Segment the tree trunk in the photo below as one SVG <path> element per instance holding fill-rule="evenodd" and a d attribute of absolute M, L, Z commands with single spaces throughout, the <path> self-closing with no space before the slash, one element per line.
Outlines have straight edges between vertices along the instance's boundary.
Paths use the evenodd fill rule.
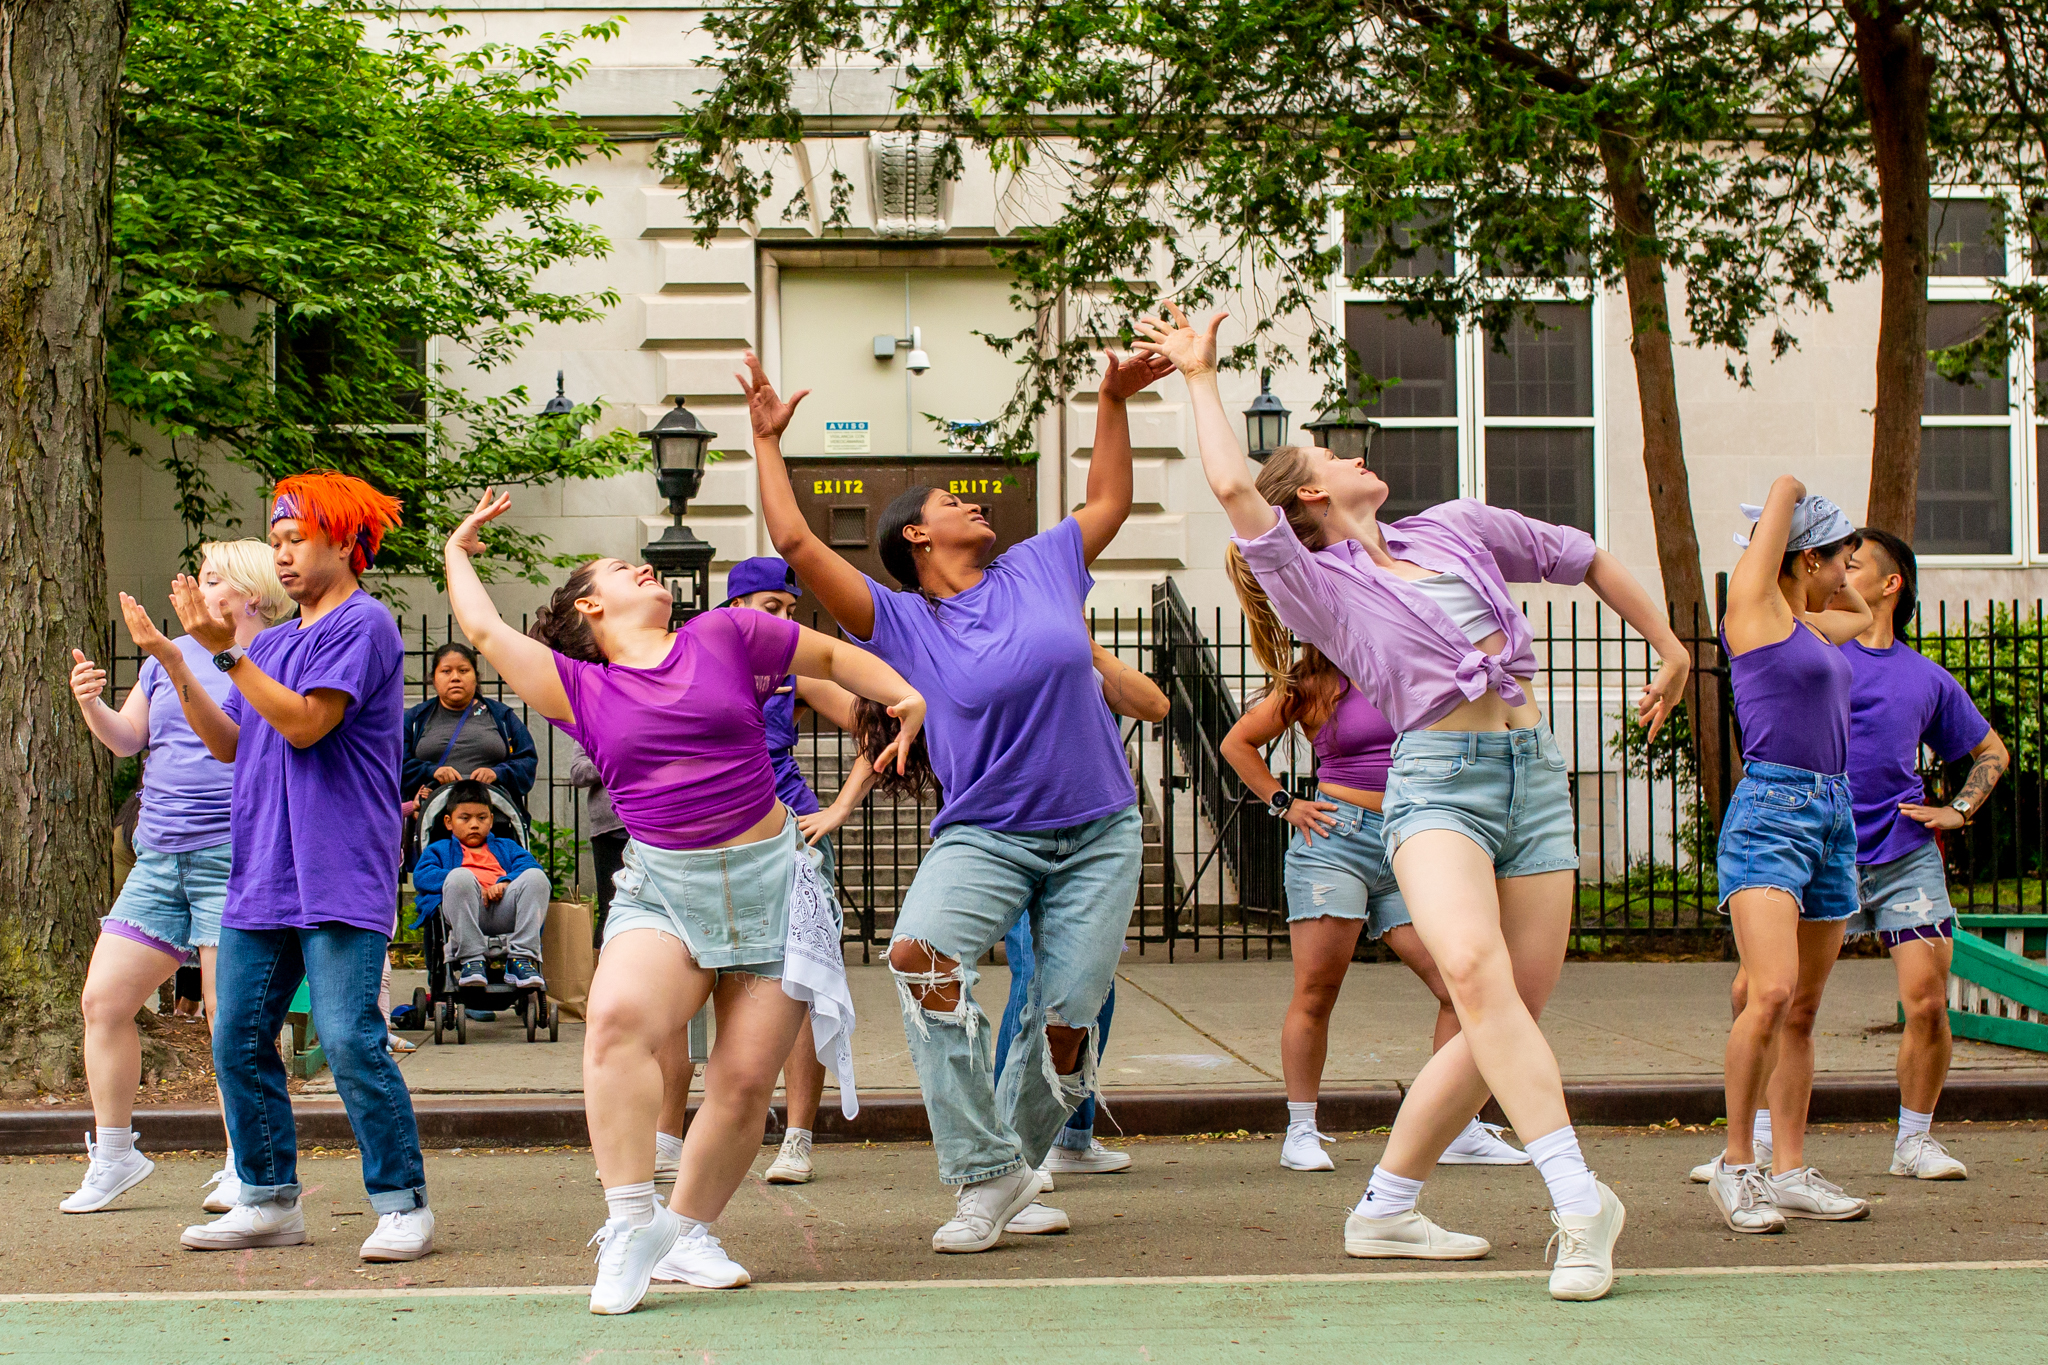
<path fill-rule="evenodd" d="M 1635 140 L 1611 130 L 1600 135 L 1599 146 L 1621 251 L 1632 325 L 1630 347 L 1636 376 L 1643 435 L 1643 454 L 1663 589 L 1678 633 L 1691 649 L 1694 672 L 1689 704 L 1700 776 L 1710 821 L 1717 827 L 1726 802 L 1722 779 L 1721 680 L 1712 670 L 1720 666 L 1712 604 L 1706 596 L 1682 439 L 1665 269 L 1658 238 L 1655 210 L 1640 171 Z"/>
<path fill-rule="evenodd" d="M 1870 125 L 1880 204 L 1881 282 L 1872 463 L 1865 522 L 1910 541 L 1914 533 L 1927 357 L 1926 337 L 1930 215 L 1929 110 L 1936 59 L 1926 51 L 1914 17 L 1899 3 L 1860 0 L 1851 5 L 1861 87 Z"/>
<path fill-rule="evenodd" d="M 0 729 L 12 758 L 0 766 L 0 1088 L 65 1085 L 78 1074 L 79 989 L 111 887 L 111 828 L 105 760 L 68 692 L 71 648 L 96 651 L 105 631 L 105 576 L 100 504 L 105 405 L 103 324 L 108 295 L 116 100 L 127 22 L 124 0 L 0 0 L 0 459 Z"/>

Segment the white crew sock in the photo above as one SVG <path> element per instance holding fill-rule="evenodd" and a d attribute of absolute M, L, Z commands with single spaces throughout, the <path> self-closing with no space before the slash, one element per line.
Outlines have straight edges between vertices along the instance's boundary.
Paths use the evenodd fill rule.
<path fill-rule="evenodd" d="M 1414 1209 L 1425 1182 L 1395 1175 L 1376 1165 L 1369 1182 L 1368 1191 L 1353 1211 L 1362 1216 L 1378 1218 L 1394 1217 Z"/>
<path fill-rule="evenodd" d="M 813 1131 L 809 1129 L 792 1127 L 785 1130 L 785 1145 L 793 1139 L 798 1140 L 802 1148 L 807 1151 L 811 1148 L 814 1140 Z"/>
<path fill-rule="evenodd" d="M 1752 1125 L 1752 1143 L 1768 1145 L 1772 1144 L 1772 1124 L 1770 1112 L 1766 1109 L 1760 1109 L 1755 1112 Z"/>
<path fill-rule="evenodd" d="M 1902 1141 L 1909 1136 L 1930 1132 L 1933 1116 L 1932 1112 L 1922 1113 L 1910 1110 L 1902 1105 L 1899 1111 L 1898 1131 L 1898 1140 Z"/>
<path fill-rule="evenodd" d="M 683 1139 L 679 1136 L 657 1131 L 656 1137 L 656 1148 L 657 1162 L 665 1164 L 672 1164 L 678 1162 L 682 1151 Z"/>
<path fill-rule="evenodd" d="M 1587 1216 L 1600 1213 L 1600 1201 L 1594 1178 L 1587 1166 L 1572 1126 L 1566 1126 L 1527 1142 L 1525 1148 L 1547 1185 L 1557 1212 L 1568 1215 Z"/>
<path fill-rule="evenodd" d="M 655 1217 L 656 1201 L 654 1184 L 651 1180 L 635 1184 L 609 1187 L 605 1191 L 609 1217 L 613 1219 L 626 1219 L 630 1226 L 641 1227 L 651 1223 Z"/>
<path fill-rule="evenodd" d="M 117 1128 L 97 1127 L 95 1145 L 101 1159 L 112 1162 L 124 1161 L 133 1150 L 135 1138 L 134 1130 L 129 1125 Z"/>
<path fill-rule="evenodd" d="M 1316 1114 L 1318 1103 L 1314 1100 L 1303 1103 L 1288 1101 L 1289 1128 L 1305 1124 L 1312 1128 L 1316 1126 Z"/>

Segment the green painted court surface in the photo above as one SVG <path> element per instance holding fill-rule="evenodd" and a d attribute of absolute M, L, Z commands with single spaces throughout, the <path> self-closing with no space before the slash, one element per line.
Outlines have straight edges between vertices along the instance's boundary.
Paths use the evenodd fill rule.
<path fill-rule="evenodd" d="M 1900 1268 L 1827 1271 L 1667 1272 L 1624 1276 L 1608 1301 L 1582 1305 L 1550 1302 L 1539 1276 L 1474 1274 L 1255 1282 L 1059 1282 L 1024 1285 L 875 1286 L 658 1294 L 627 1318 L 594 1319 L 577 1293 L 472 1291 L 326 1297 L 106 1299 L 0 1302 L 0 1358 L 10 1362 L 261 1362 L 298 1361 L 572 1362 L 707 1361 L 807 1365 L 822 1358 L 887 1361 L 891 1365 L 1143 1361 L 1426 1362 L 1430 1365 L 1507 1361 L 1895 1362 L 2015 1362 L 2048 1359 L 2048 1266 L 2004 1268 Z"/>

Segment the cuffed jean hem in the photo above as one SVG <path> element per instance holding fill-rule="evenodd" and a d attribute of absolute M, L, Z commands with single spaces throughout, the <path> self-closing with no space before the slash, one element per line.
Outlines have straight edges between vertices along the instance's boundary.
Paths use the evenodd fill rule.
<path fill-rule="evenodd" d="M 1090 1149 L 1093 1141 L 1093 1127 L 1079 1128 L 1070 1125 L 1062 1127 L 1052 1141 L 1054 1146 L 1070 1150 L 1086 1151 Z"/>
<path fill-rule="evenodd" d="M 274 1202 L 293 1203 L 301 1199 L 302 1187 L 298 1182 L 275 1186 L 256 1186 L 242 1183 L 239 1187 L 238 1204 L 244 1206 L 257 1206 Z"/>
<path fill-rule="evenodd" d="M 420 1186 L 412 1189 L 368 1192 L 367 1196 L 373 1210 L 381 1216 L 389 1213 L 410 1211 L 417 1208 L 426 1208 L 428 1203 L 425 1186 Z"/>
<path fill-rule="evenodd" d="M 1003 1177 L 1025 1168 L 1027 1164 L 1024 1160 L 1018 1159 L 1006 1164 L 968 1173 L 964 1175 L 951 1175 L 941 1172 L 941 1185 L 956 1188 Z"/>

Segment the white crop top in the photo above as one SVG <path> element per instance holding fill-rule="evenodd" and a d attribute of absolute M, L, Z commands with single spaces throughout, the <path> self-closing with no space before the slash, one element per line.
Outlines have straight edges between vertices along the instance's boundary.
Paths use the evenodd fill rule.
<path fill-rule="evenodd" d="M 1493 610 L 1475 589 L 1456 573 L 1441 573 L 1419 580 L 1410 580 L 1410 585 L 1431 599 L 1474 644 L 1501 630 L 1501 625 Z"/>

